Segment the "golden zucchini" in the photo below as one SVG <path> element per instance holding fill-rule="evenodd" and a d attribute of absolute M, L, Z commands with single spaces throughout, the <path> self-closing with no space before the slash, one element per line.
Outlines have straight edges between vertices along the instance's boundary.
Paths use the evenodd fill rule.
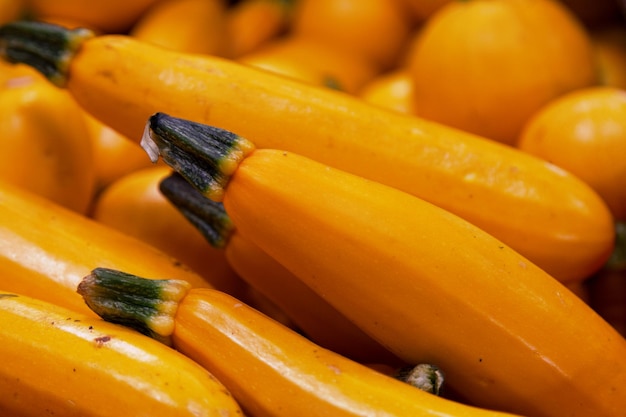
<path fill-rule="evenodd" d="M 127 328 L 32 298 L 0 290 L 0 352 L 2 359 L 0 370 L 0 415 L 8 417 L 40 417 L 46 415 L 69 417 L 138 417 L 142 416 L 177 417 L 230 417 L 243 416 L 239 406 L 223 385 L 198 364 L 167 346 Z"/>
<path fill-rule="evenodd" d="M 402 191 L 350 174 L 285 150 L 255 149 L 251 142 L 228 131 L 159 113 L 149 118 L 143 145 L 154 158 L 160 155 L 210 199 L 221 200 L 239 233 L 252 241 L 374 338 L 408 363 L 433 363 L 444 370 L 448 384 L 477 405 L 531 416 L 554 417 L 615 417 L 626 409 L 626 340 L 577 296 L 535 264 L 481 229 L 440 208 Z"/>
<path fill-rule="evenodd" d="M 549 163 L 516 149 L 439 124 L 372 106 L 348 94 L 308 85 L 224 59 L 168 51 L 127 36 L 95 36 L 88 30 L 69 30 L 53 26 L 26 22 L 18 22 L 0 26 L 0 54 L 11 61 L 26 62 L 38 68 L 58 85 L 66 88 L 87 111 L 127 136 L 139 140 L 145 120 L 154 112 L 163 112 L 227 129 L 254 141 L 258 147 L 290 151 L 407 192 L 452 212 L 486 231 L 516 250 L 561 281 L 580 281 L 599 268 L 610 255 L 614 239 L 611 214 L 602 199 L 583 181 Z"/>
<path fill-rule="evenodd" d="M 180 176 L 175 173 L 163 179 L 159 186 L 162 193 L 205 237 L 212 245 L 223 250 L 224 255 L 231 266 L 245 282 L 272 302 L 288 315 L 300 331 L 317 344 L 361 363 L 381 363 L 401 365 L 401 361 L 349 320 L 321 296 L 313 291 L 296 277 L 282 265 L 237 231 L 230 221 L 221 204 L 208 199 Z M 147 213 L 146 222 L 154 218 Z"/>
<path fill-rule="evenodd" d="M 169 340 L 175 348 L 205 367 L 225 385 L 246 412 L 252 417 L 370 417 L 374 416 L 399 417 L 514 417 L 510 414 L 472 407 L 434 395 L 362 365 L 321 347 L 227 294 L 213 289 L 185 289 L 184 282 L 173 280 L 148 280 L 116 270 L 97 268 L 80 282 L 79 291 L 91 308 L 107 320 L 122 322 L 154 337 Z M 160 312 L 160 305 L 169 303 L 177 305 L 176 312 Z M 136 302 L 141 298 L 151 301 L 153 309 L 146 309 Z M 159 323 L 170 320 L 174 325 L 163 330 Z M 140 297 L 128 297 L 131 293 Z"/>
<path fill-rule="evenodd" d="M 92 314 L 75 291 L 82 277 L 95 267 L 100 266 L 123 268 L 152 277 L 168 276 L 188 280 L 193 286 L 212 287 L 211 283 L 171 256 L 140 240 L 63 207 L 37 195 L 0 180 L 0 289 L 15 292 L 64 306 L 88 314 Z"/>

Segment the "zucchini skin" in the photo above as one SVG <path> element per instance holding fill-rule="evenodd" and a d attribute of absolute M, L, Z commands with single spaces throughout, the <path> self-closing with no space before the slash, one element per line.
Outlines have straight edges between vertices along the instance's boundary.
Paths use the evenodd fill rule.
<path fill-rule="evenodd" d="M 153 112 L 160 111 L 225 128 L 251 139 L 259 148 L 287 150 L 410 193 L 448 210 L 477 225 L 511 246 L 563 282 L 583 280 L 598 269 L 609 256 L 613 244 L 612 217 L 606 205 L 590 187 L 571 175 L 525 153 L 492 141 L 413 117 L 382 110 L 335 91 L 307 86 L 223 60 L 197 59 L 192 56 L 159 51 L 134 40 L 123 37 L 97 37 L 84 43 L 72 63 L 67 87 L 79 103 L 90 112 L 117 129 L 124 129 L 128 137 L 139 139 L 145 121 Z M 125 71 L 114 79 L 123 80 L 123 84 L 114 85 L 100 74 L 118 69 Z M 139 94 L 139 90 L 152 92 L 147 98 Z"/>
<path fill-rule="evenodd" d="M 244 138 L 211 126 L 158 113 L 149 118 L 142 144 L 154 160 L 160 157 L 212 201 L 221 201 L 235 228 L 389 350 L 408 363 L 431 362 L 446 372 L 448 385 L 478 406 L 532 416 L 613 417 L 626 410 L 626 340 L 572 291 L 525 257 L 477 226 L 426 201 L 392 187 L 333 168 L 287 150 L 256 149 Z"/>
<path fill-rule="evenodd" d="M 215 289 L 190 289 L 185 280 L 151 280 L 113 269 L 97 268 L 82 280 L 78 290 L 90 307 L 101 317 L 114 323 L 121 323 L 168 344 L 203 366 L 224 383 L 248 415 L 255 417 L 315 417 L 322 416 L 345 417 L 513 417 L 512 414 L 483 409 L 440 397 L 408 383 L 370 368 L 323 347 L 252 308 L 233 296 Z M 426 377 L 438 379 L 441 375 L 439 368 L 426 363 Z M 172 321 L 174 326 L 162 326 L 163 321 Z M 162 308 L 173 304 L 175 308 Z M 433 370 L 440 375 L 431 375 Z"/>
<path fill-rule="evenodd" d="M 223 204 L 238 232 L 256 244 L 368 333 L 409 364 L 424 361 L 436 364 L 446 371 L 447 383 L 477 405 L 532 416 L 594 416 L 615 417 L 626 408 L 626 341 L 582 301 L 546 272 L 484 231 L 437 207 L 395 189 L 348 174 L 292 153 L 259 148 L 244 159 L 227 184 Z"/>
<path fill-rule="evenodd" d="M 3 52 L 7 59 L 29 62 L 36 66 L 48 58 L 47 65 L 38 65 L 53 82 L 67 89 L 88 112 L 130 138 L 140 139 L 146 119 L 155 112 L 164 112 L 227 129 L 249 138 L 260 148 L 283 149 L 396 188 L 426 200 L 451 212 L 487 231 L 563 282 L 582 281 L 599 269 L 609 256 L 614 242 L 611 213 L 600 197 L 583 181 L 545 161 L 508 146 L 430 121 L 377 108 L 347 94 L 304 84 L 224 59 L 163 50 L 128 36 L 118 35 L 94 36 L 84 31 L 66 32 L 56 29 L 54 42 L 32 42 L 49 28 L 20 23 L 0 27 L 0 41 L 7 46 Z"/>
<path fill-rule="evenodd" d="M 319 416 L 350 417 L 380 416 L 393 417 L 515 417 L 513 414 L 475 407 L 427 393 L 321 347 L 263 315 L 229 295 L 212 289 L 191 289 L 180 302 L 175 318 L 176 324 L 172 337 L 173 346 L 208 369 L 226 385 L 245 410 L 255 417 L 315 417 Z"/>
<path fill-rule="evenodd" d="M 3 363 L 0 367 L 0 415 L 15 417 L 39 417 L 45 415 L 57 415 L 67 417 L 119 417 L 121 411 L 124 416 L 197 417 L 243 416 L 239 406 L 222 384 L 198 364 L 167 346 L 129 329 L 25 296 L 0 290 L 0 347 Z"/>
<path fill-rule="evenodd" d="M 89 27 L 102 32 L 123 32 L 129 30 L 137 20 L 155 4 L 158 0 L 134 0 L 130 1 L 118 0 L 91 0 L 88 6 L 81 0 L 56 0 L 52 2 L 45 0 L 27 0 L 29 11 L 38 19 L 44 20 L 47 18 L 58 19 Z"/>
<path fill-rule="evenodd" d="M 158 188 L 159 181 L 171 172 L 170 167 L 157 165 L 129 173 L 111 183 L 94 201 L 91 213 L 92 218 L 101 223 L 144 241 L 181 261 L 216 288 L 242 298 L 247 288 L 245 284 L 229 266 L 222 251 L 211 246 L 197 230 L 163 197 Z"/>
<path fill-rule="evenodd" d="M 409 364 L 424 360 L 445 369 L 447 384 L 479 406 L 533 416 L 616 416 L 626 408 L 626 341 L 582 301 L 547 273 L 493 237 L 457 217 L 394 189 L 337 171 L 291 153 L 261 149 L 244 159 L 228 184 L 223 203 L 239 233 L 254 242 L 368 333 Z M 350 297 L 345 296 L 345 288 L 350 288 Z M 545 393 L 549 392 L 550 401 L 544 401 Z"/>
<path fill-rule="evenodd" d="M 0 155 L 0 178 L 57 202 L 59 204 L 82 214 L 86 214 L 94 193 L 95 183 L 95 173 L 92 147 L 90 141 L 85 139 L 89 133 L 84 117 L 84 111 L 76 102 L 69 92 L 56 88 L 40 73 L 26 65 L 11 65 L 5 62 L 0 62 L 0 130 L 7 139 L 3 143 L 3 149 Z"/>
<path fill-rule="evenodd" d="M 0 285 L 0 289 L 11 291 L 57 304 L 85 314 L 93 314 L 75 291 L 79 282 L 92 269 L 99 266 L 109 266 L 134 271 L 147 277 L 160 277 L 164 274 L 186 280 L 194 286 L 213 287 L 210 282 L 173 257 L 140 240 L 63 207 L 49 200 L 11 184 L 0 180 Z"/>
<path fill-rule="evenodd" d="M 326 300 L 307 286 L 253 243 L 238 234 L 224 210 L 223 205 L 209 199 L 177 173 L 173 173 L 160 182 L 159 189 L 165 197 L 197 230 L 201 231 L 207 241 L 216 248 L 221 248 L 226 259 L 242 280 L 269 300 L 288 316 L 297 328 L 313 341 L 321 346 L 361 363 L 383 363 L 396 366 L 406 365 L 329 304 Z M 244 301 L 246 301 L 230 291 L 223 291 Z"/>

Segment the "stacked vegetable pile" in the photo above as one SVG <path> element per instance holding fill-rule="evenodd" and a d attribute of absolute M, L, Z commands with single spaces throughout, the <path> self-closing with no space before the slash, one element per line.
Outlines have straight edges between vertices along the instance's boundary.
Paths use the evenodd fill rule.
<path fill-rule="evenodd" d="M 620 417 L 626 410 L 626 28 L 618 1 L 530 0 L 238 0 L 158 0 L 92 1 L 0 0 L 0 124 L 4 139 L 0 177 L 0 388 L 0 415 L 161 416 L 579 416 Z"/>

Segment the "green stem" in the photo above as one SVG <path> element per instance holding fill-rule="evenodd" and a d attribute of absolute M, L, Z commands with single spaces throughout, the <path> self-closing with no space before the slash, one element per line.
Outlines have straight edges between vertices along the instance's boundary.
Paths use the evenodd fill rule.
<path fill-rule="evenodd" d="M 254 150 L 254 145 L 246 139 L 226 130 L 180 118 L 176 118 L 162 113 L 157 113 L 149 118 L 140 144 L 154 162 L 160 157 L 170 166 L 181 175 L 204 195 L 214 201 L 221 201 L 225 187 L 241 161 Z"/>
<path fill-rule="evenodd" d="M 79 283 L 77 291 L 83 298 L 89 308 L 106 321 L 124 325 L 134 329 L 166 344 L 171 346 L 171 335 L 174 329 L 174 320 L 178 304 L 185 296 L 190 288 L 190 284 L 184 280 L 164 279 L 149 279 L 107 268 L 96 268 Z"/>
<path fill-rule="evenodd" d="M 217 248 L 224 248 L 234 229 L 234 225 L 225 210 L 222 203 L 211 200 L 206 197 L 179 174 L 175 172 L 169 176 L 160 181 L 159 187 L 160 191 L 166 198 L 196 229 L 200 231 L 207 241 L 213 246 Z"/>
<path fill-rule="evenodd" d="M 23 63 L 33 67 L 46 76 L 51 82 L 60 87 L 66 86 L 69 65 L 74 55 L 84 41 L 95 36 L 94 32 L 86 28 L 68 29 L 57 25 L 40 22 L 23 20 L 11 22 L 0 26 L 0 56 L 10 62 L 17 63 Z"/>
<path fill-rule="evenodd" d="M 405 367 L 397 371 L 394 377 L 419 389 L 436 395 L 440 395 L 441 389 L 444 382 L 444 376 L 442 371 L 437 366 L 430 364 L 417 364 L 419 365 Z"/>

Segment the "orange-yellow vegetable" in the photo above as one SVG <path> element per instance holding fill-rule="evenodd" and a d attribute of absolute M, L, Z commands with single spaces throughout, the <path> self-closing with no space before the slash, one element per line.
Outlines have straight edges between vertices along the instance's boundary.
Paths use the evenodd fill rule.
<path fill-rule="evenodd" d="M 626 220 L 626 159 L 622 156 L 626 155 L 626 90 L 613 87 L 600 86 L 591 88 L 580 89 L 564 95 L 548 103 L 534 114 L 528 121 L 521 133 L 516 145 L 520 149 L 543 159 L 564 169 L 586 182 L 604 199 L 615 220 Z"/>
<path fill-rule="evenodd" d="M 417 114 L 417 104 L 413 97 L 413 81 L 408 70 L 405 68 L 398 69 L 378 76 L 366 83 L 358 93 L 358 97 L 369 103 L 406 114 Z"/>
<path fill-rule="evenodd" d="M 26 10 L 26 0 L 0 0 L 0 24 L 12 21 L 22 17 Z"/>
<path fill-rule="evenodd" d="M 403 363 L 398 358 L 356 326 L 322 297 L 313 291 L 279 263 L 264 252 L 256 245 L 238 233 L 234 233 L 225 249 L 227 258 L 235 270 L 251 285 L 271 300 L 290 316 L 303 332 L 317 344 L 362 363 L 375 362 L 397 364 Z M 346 297 L 352 296 L 347 292 Z"/>
<path fill-rule="evenodd" d="M 284 46 L 290 43 L 290 39 L 280 38 L 280 39 L 253 52 L 242 56 L 237 59 L 238 62 L 298 80 L 318 86 L 333 88 L 340 90 L 344 90 L 340 80 L 345 78 L 323 65 L 311 65 L 311 60 L 315 60 L 313 55 L 310 59 L 304 59 L 296 54 L 290 53 L 289 48 L 284 48 Z M 341 66 L 344 71 L 348 66 Z M 348 84 L 349 89 L 352 83 Z M 306 48 L 306 44 L 301 46 Z M 320 60 L 315 62 L 319 64 Z"/>
<path fill-rule="evenodd" d="M 145 153 L 137 143 L 131 140 L 105 124 L 96 119 L 88 113 L 83 111 L 85 117 L 91 140 L 93 155 L 93 162 L 95 174 L 95 196 L 111 183 L 125 175 L 141 169 L 150 167 L 153 165 L 146 156 Z"/>
<path fill-rule="evenodd" d="M 175 291 L 177 311 L 169 316 L 174 324 L 173 329 L 166 332 L 156 332 L 156 336 L 171 337 L 172 346 L 203 366 L 223 383 L 247 414 L 253 417 L 317 417 L 322 416 L 345 417 L 368 417 L 375 416 L 398 417 L 514 417 L 510 414 L 486 410 L 462 404 L 428 393 L 318 346 L 299 334 L 266 317 L 235 298 L 217 290 L 194 289 L 187 292 Z M 126 275 L 120 271 L 94 270 L 94 271 L 81 282 L 79 290 L 91 307 L 109 320 L 128 319 L 148 334 L 154 334 L 153 318 L 148 314 L 137 314 L 137 305 L 124 302 L 123 295 L 132 288 L 133 293 L 144 295 L 157 304 L 171 300 L 173 289 L 164 294 L 154 287 L 159 282 Z M 161 288 L 166 291 L 169 285 L 181 286 L 179 282 L 164 281 Z M 116 291 L 111 292 L 106 283 L 115 282 Z"/>
<path fill-rule="evenodd" d="M 192 53 L 230 56 L 230 48 L 228 35 L 226 27 L 226 5 L 224 0 L 161 0 L 140 17 L 129 33 L 130 35 L 147 42 L 176 51 Z"/>
<path fill-rule="evenodd" d="M 60 206 L 50 201 L 5 182 L 0 183 L 0 288 L 6 290 L 37 298 L 83 312 L 90 312 L 75 291 L 80 279 L 96 266 L 107 266 L 136 271 L 147 277 L 177 276 L 188 281 L 195 286 L 211 286 L 209 282 L 189 269 L 178 260 L 137 239 Z"/>
<path fill-rule="evenodd" d="M 289 28 L 291 20 L 291 11 L 293 0 L 241 0 L 227 10 L 226 22 L 232 56 L 236 58 L 257 50 L 270 41 L 285 33 Z"/>
<path fill-rule="evenodd" d="M 379 72 L 376 68 L 361 57 L 355 54 L 346 53 L 327 47 L 324 43 L 314 39 L 300 37 L 288 34 L 270 42 L 253 52 L 240 57 L 237 61 L 262 68 L 273 70 L 281 74 L 296 73 L 298 79 L 308 79 L 317 85 L 321 84 L 349 93 L 356 93 L 364 84 L 375 76 Z M 321 78 L 322 82 L 314 81 Z"/>
<path fill-rule="evenodd" d="M 190 359 L 154 340 L 123 327 L 106 322 L 91 315 L 80 314 L 64 308 L 10 292 L 0 291 L 0 344 L 2 352 L 2 365 L 0 369 L 0 415 L 8 417 L 40 417 L 45 415 L 71 417 L 115 417 L 119 416 L 234 417 L 243 415 L 240 408 L 225 387 L 204 369 Z"/>
<path fill-rule="evenodd" d="M 344 54 L 354 54 L 373 64 L 379 70 L 386 70 L 394 66 L 412 30 L 413 19 L 403 3 L 397 0 L 297 0 L 294 6 L 292 21 L 290 29 L 294 36 L 318 41 L 328 49 L 336 50 Z"/>
<path fill-rule="evenodd" d="M 39 73 L 24 65 L 11 65 L 3 61 L 0 65 L 0 130 L 3 136 L 0 158 L 0 178 L 30 190 L 77 212 L 85 213 L 92 199 L 95 181 L 91 143 L 88 139 L 88 130 L 83 118 L 83 111 L 68 92 L 54 87 Z"/>
<path fill-rule="evenodd" d="M 82 0 L 27 0 L 29 11 L 35 18 L 49 18 L 80 23 L 106 33 L 121 33 L 126 31 L 153 5 L 159 0 L 90 0 L 87 4 Z"/>
<path fill-rule="evenodd" d="M 207 199 L 180 176 L 175 174 L 163 179 L 160 184 L 161 191 L 165 196 L 195 227 L 202 231 L 208 241 L 217 248 L 222 248 L 226 258 L 232 267 L 245 282 L 281 309 L 305 335 L 321 346 L 360 362 L 365 363 L 377 362 L 398 365 L 403 364 L 400 360 L 366 334 L 332 306 L 324 298 L 313 291 L 279 263 L 264 252 L 256 245 L 238 233 L 220 204 Z M 144 223 L 149 224 L 159 219 L 146 211 Z M 164 236 L 170 236 L 172 232 L 161 230 Z"/>
<path fill-rule="evenodd" d="M 238 232 L 254 243 L 379 342 L 408 363 L 428 362 L 438 366 L 445 371 L 447 383 L 475 405 L 533 416 L 552 417 L 617 416 L 626 408 L 626 340 L 577 296 L 543 270 L 499 240 L 461 218 L 405 192 L 347 173 L 286 150 L 256 149 L 248 140 L 225 130 L 158 113 L 150 117 L 142 143 L 152 158 L 160 156 L 209 198 L 222 203 Z"/>
<path fill-rule="evenodd" d="M 171 169 L 165 165 L 136 171 L 122 177 L 108 186 L 98 197 L 94 203 L 92 217 L 99 222 L 144 241 L 181 261 L 203 277 L 214 287 L 237 297 L 242 297 L 246 288 L 245 283 L 240 279 L 229 265 L 222 250 L 215 248 L 208 243 L 199 231 L 194 228 L 165 198 L 159 190 L 159 182 L 171 173 Z M 144 157 L 149 160 L 144 151 Z"/>
<path fill-rule="evenodd" d="M 225 294 L 212 290 L 202 291 L 198 289 L 186 296 L 179 306 L 173 342 L 176 347 L 224 380 L 239 402 L 249 408 L 254 416 L 354 416 L 387 415 L 391 416 L 484 417 L 504 417 L 513 415 L 468 406 L 421 391 L 320 347 L 270 320 Z M 241 334 L 241 339 L 233 338 L 233 330 Z M 211 342 L 214 348 L 205 349 Z M 257 354 L 258 345 L 264 348 Z M 239 367 L 228 366 L 238 362 Z"/>
<path fill-rule="evenodd" d="M 564 93 L 594 85 L 597 81 L 591 41 L 584 27 L 560 0 L 473 0 L 469 1 L 450 1 L 435 13 L 418 33 L 418 40 L 411 49 L 408 61 L 414 85 L 413 95 L 418 104 L 417 114 L 422 117 L 508 144 L 513 144 L 526 120 L 544 104 Z"/>
<path fill-rule="evenodd" d="M 410 193 L 456 214 L 500 239 L 563 282 L 581 280 L 600 267 L 610 254 L 613 243 L 613 220 L 605 204 L 593 190 L 579 179 L 537 158 L 515 149 L 435 123 L 375 107 L 344 93 L 308 85 L 221 59 L 166 51 L 126 36 L 93 36 L 83 30 L 74 32 L 37 24 L 15 23 L 0 27 L 0 42 L 4 56 L 12 60 L 26 60 L 34 64 L 32 53 L 52 56 L 49 69 L 58 64 L 59 72 L 49 73 L 49 77 L 60 85 L 65 86 L 86 110 L 129 137 L 139 140 L 145 120 L 155 112 L 160 111 L 225 128 L 250 138 L 261 148 L 284 149 Z M 32 36 L 48 31 L 55 44 L 32 44 Z M 19 46 L 30 43 L 28 54 Z M 65 57 L 61 62 L 55 54 Z"/>

